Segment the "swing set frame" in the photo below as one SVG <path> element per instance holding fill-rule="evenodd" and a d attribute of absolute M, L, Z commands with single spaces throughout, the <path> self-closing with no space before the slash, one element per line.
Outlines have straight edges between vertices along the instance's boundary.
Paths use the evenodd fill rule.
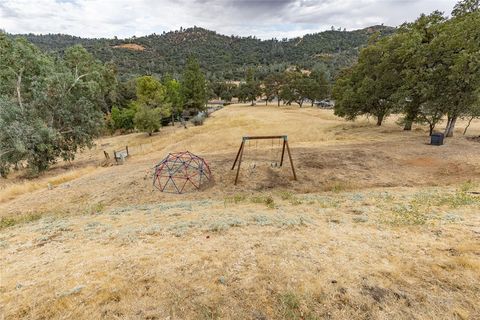
<path fill-rule="evenodd" d="M 279 139 L 283 139 L 283 143 L 281 157 L 279 166 L 282 167 L 285 153 L 285 149 L 287 151 L 293 175 L 293 179 L 297 181 L 297 178 L 289 146 L 288 141 L 288 135 L 280 135 L 278 136 L 246 136 L 242 137 L 242 141 L 234 162 L 232 166 L 231 170 L 234 170 L 238 160 L 237 170 L 234 185 L 237 185 L 243 154 L 245 147 L 247 141 L 252 140 L 258 140 Z"/>

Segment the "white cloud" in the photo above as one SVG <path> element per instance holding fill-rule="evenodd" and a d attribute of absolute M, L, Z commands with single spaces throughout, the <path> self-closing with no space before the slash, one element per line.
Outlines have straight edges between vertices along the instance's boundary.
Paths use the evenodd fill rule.
<path fill-rule="evenodd" d="M 231 34 L 244 36 L 253 35 L 263 39 L 275 37 L 279 38 L 299 36 L 305 34 L 329 29 L 331 25 L 351 30 L 383 23 L 387 25 L 395 26 L 407 21 L 412 21 L 421 13 L 429 13 L 437 9 L 449 13 L 456 2 L 455 0 L 342 0 L 338 1 L 328 0 L 202 0 L 190 1 L 146 0 L 0 0 L 0 28 L 12 33 L 62 33 L 86 37 L 129 37 L 133 35 L 139 36 L 193 26 L 199 26 L 229 35 Z"/>

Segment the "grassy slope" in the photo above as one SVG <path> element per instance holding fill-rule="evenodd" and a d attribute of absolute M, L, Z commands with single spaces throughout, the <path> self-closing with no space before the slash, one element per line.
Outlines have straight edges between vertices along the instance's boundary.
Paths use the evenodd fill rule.
<path fill-rule="evenodd" d="M 396 318 L 479 318 L 480 313 L 475 303 L 480 299 L 479 218 L 480 200 L 468 191 L 476 190 L 480 181 L 480 144 L 461 137 L 451 139 L 442 147 L 428 146 L 424 129 L 406 133 L 393 125 L 394 119 L 380 129 L 364 120 L 351 124 L 336 118 L 328 111 L 310 109 L 230 107 L 216 113 L 201 128 L 165 128 L 153 139 L 140 134 L 100 139 L 96 150 L 85 152 L 70 167 L 61 164 L 39 180 L 23 182 L 20 175 L 2 183 L 4 187 L 0 192 L 0 215 L 14 226 L 2 228 L 0 236 L 2 262 L 1 303 L 6 319 L 29 318 L 127 318 L 140 319 L 231 318 L 235 319 Z M 153 190 L 149 174 L 152 166 L 168 152 L 185 149 L 202 155 L 210 162 L 216 183 L 202 192 L 179 195 L 162 194 Z M 298 182 L 291 181 L 289 168 L 271 169 L 270 159 L 277 155 L 276 144 L 267 143 L 248 146 L 239 187 L 232 186 L 233 174 L 229 169 L 243 134 L 288 134 L 299 178 Z M 127 143 L 133 156 L 125 165 L 101 168 L 102 150 L 112 151 Z M 480 123 L 474 123 L 471 134 L 480 134 Z M 50 181 L 52 190 L 45 188 Z"/>

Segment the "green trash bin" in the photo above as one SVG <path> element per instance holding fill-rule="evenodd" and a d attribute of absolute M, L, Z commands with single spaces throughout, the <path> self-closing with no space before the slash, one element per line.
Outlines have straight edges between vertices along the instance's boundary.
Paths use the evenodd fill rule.
<path fill-rule="evenodd" d="M 444 134 L 442 133 L 433 133 L 431 136 L 431 145 L 435 145 L 438 146 L 443 145 L 444 141 Z"/>

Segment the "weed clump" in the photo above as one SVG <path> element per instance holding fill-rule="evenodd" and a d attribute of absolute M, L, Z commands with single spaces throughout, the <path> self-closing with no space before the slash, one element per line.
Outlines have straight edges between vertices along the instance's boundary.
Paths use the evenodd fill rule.
<path fill-rule="evenodd" d="M 267 207 L 271 209 L 275 208 L 275 202 L 272 196 L 268 195 L 266 196 L 261 196 L 253 197 L 251 198 L 251 202 L 258 204 L 263 204 Z"/>
<path fill-rule="evenodd" d="M 292 205 L 299 205 L 303 203 L 303 201 L 297 197 L 292 193 L 288 191 L 281 191 L 280 194 L 281 199 L 287 201 Z"/>
<path fill-rule="evenodd" d="M 480 199 L 461 190 L 458 190 L 457 192 L 451 195 L 444 196 L 439 198 L 438 200 L 438 204 L 441 205 L 447 205 L 452 208 L 457 208 L 461 206 L 471 205 L 474 204 L 479 204 L 480 206 Z"/>
<path fill-rule="evenodd" d="M 2 229 L 13 226 L 16 224 L 17 224 L 17 220 L 13 218 L 9 217 L 2 217 L 0 220 L 0 229 Z"/>
<path fill-rule="evenodd" d="M 224 200 L 224 204 L 225 206 L 230 203 L 237 204 L 246 201 L 246 195 L 242 194 L 236 194 L 230 197 L 225 197 Z"/>
<path fill-rule="evenodd" d="M 0 220 L 0 230 L 6 228 L 14 226 L 18 224 L 32 222 L 40 219 L 41 218 L 41 214 L 37 213 L 29 213 L 31 214 L 24 215 L 17 218 L 11 217 L 2 217 Z"/>
<path fill-rule="evenodd" d="M 427 220 L 425 214 L 422 213 L 419 207 L 411 204 L 401 205 L 394 207 L 392 211 L 393 217 L 390 223 L 394 225 L 420 225 L 425 224 Z"/>

